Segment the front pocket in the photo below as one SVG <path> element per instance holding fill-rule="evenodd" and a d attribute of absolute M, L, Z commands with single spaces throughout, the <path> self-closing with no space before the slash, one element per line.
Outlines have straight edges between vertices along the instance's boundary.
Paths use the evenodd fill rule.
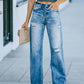
<path fill-rule="evenodd" d="M 36 10 L 41 8 L 41 5 L 39 4 L 35 4 L 33 10 Z"/>

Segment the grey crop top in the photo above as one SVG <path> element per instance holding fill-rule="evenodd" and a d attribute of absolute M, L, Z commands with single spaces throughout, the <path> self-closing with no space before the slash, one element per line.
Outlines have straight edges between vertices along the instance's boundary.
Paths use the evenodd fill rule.
<path fill-rule="evenodd" d="M 43 1 L 52 2 L 56 2 L 58 0 L 35 0 L 38 1 Z"/>

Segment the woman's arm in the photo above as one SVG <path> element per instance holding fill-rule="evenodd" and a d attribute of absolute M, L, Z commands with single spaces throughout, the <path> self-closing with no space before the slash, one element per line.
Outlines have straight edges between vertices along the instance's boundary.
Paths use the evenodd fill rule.
<path fill-rule="evenodd" d="M 27 14 L 26 19 L 27 24 L 28 23 L 32 12 L 34 6 L 35 0 L 29 0 L 28 3 Z"/>
<path fill-rule="evenodd" d="M 22 28 L 25 28 L 26 31 L 29 21 L 29 20 L 31 16 L 32 11 L 35 3 L 35 0 L 30 0 L 28 1 L 27 14 L 26 19 L 23 25 L 22 24 Z"/>

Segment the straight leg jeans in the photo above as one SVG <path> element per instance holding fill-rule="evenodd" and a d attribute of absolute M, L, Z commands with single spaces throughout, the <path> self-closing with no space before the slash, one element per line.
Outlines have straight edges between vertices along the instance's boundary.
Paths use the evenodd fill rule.
<path fill-rule="evenodd" d="M 51 56 L 50 65 L 52 76 L 52 84 L 66 84 L 66 76 L 65 67 L 63 55 L 63 49 L 62 32 L 61 22 L 60 19 L 59 10 L 53 10 L 52 8 L 48 9 L 48 7 L 52 4 L 45 4 L 37 2 L 36 1 L 32 12 L 32 14 L 30 24 L 30 79 L 31 84 L 43 84 L 43 64 L 42 66 L 43 58 L 42 60 L 43 54 L 43 39 L 45 27 L 46 25 L 47 33 L 49 38 L 50 50 Z"/>

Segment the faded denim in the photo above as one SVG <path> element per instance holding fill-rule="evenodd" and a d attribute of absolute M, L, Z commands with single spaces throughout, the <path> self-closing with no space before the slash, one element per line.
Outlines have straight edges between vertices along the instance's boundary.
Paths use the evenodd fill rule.
<path fill-rule="evenodd" d="M 53 10 L 52 8 L 48 9 L 48 6 L 49 8 L 50 4 L 44 4 L 36 2 L 35 3 L 32 13 L 30 25 L 30 79 L 31 84 L 43 84 L 43 64 L 42 66 L 43 58 L 42 60 L 43 54 L 43 40 L 45 27 L 47 29 L 47 33 L 49 38 L 50 47 L 50 51 L 51 55 L 50 65 L 52 76 L 52 84 L 66 84 L 66 75 L 65 66 L 63 54 L 63 46 L 62 33 L 62 29 L 60 17 L 59 10 Z"/>

